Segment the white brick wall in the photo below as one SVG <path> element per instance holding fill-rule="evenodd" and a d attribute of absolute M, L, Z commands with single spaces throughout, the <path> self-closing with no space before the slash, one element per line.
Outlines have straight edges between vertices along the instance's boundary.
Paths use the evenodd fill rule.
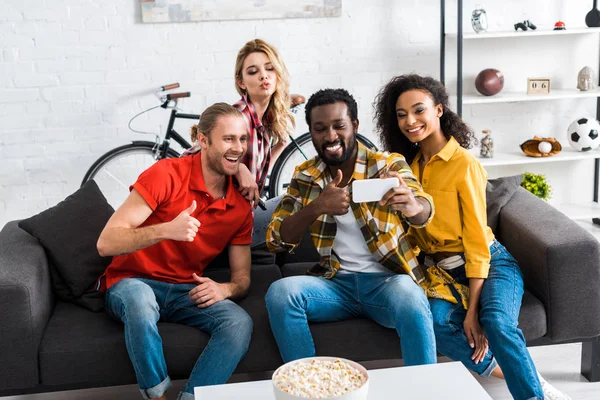
<path fill-rule="evenodd" d="M 232 75 L 236 51 L 248 40 L 259 36 L 278 46 L 293 77 L 291 89 L 307 96 L 323 87 L 345 87 L 359 100 L 361 132 L 372 136 L 371 103 L 379 88 L 393 75 L 414 71 L 438 77 L 439 53 L 439 0 L 382 0 L 370 1 L 344 0 L 341 18 L 204 22 L 169 24 L 145 24 L 141 22 L 139 0 L 62 0 L 41 2 L 37 0 L 4 0 L 0 17 L 0 227 L 10 220 L 27 217 L 55 204 L 78 188 L 87 167 L 106 150 L 142 136 L 128 132 L 126 124 L 132 115 L 156 103 L 151 90 L 162 84 L 179 81 L 183 89 L 191 91 L 194 96 L 181 103 L 185 110 L 198 113 L 213 101 L 237 101 Z M 598 70 L 597 37 L 572 36 L 567 39 L 501 39 L 465 45 L 465 90 L 472 91 L 472 79 L 481 68 L 498 67 L 507 75 L 507 87 L 521 87 L 523 77 L 547 74 L 558 82 L 575 83 L 576 72 L 587 63 Z M 513 149 L 531 133 L 559 136 L 576 115 L 595 112 L 593 100 L 564 101 L 464 107 L 465 116 L 476 130 L 491 128 L 499 148 Z M 529 18 L 541 28 L 549 28 L 559 17 L 570 26 L 581 26 L 591 5 L 589 0 L 551 0 L 487 2 L 467 0 L 464 13 L 465 31 L 470 32 L 470 11 L 480 2 L 487 8 L 491 30 L 509 30 L 515 22 Z M 159 111 L 150 117 L 140 119 L 137 126 L 155 131 L 164 129 L 168 117 Z M 589 167 L 577 167 L 581 174 L 579 188 L 591 199 Z M 556 191 L 579 197 L 579 191 L 564 187 L 560 173 L 553 185 Z M 448 31 L 455 28 L 456 1 L 448 0 Z M 548 166 L 546 171 L 566 171 L 570 164 Z M 447 80 L 453 86 L 453 64 L 448 64 Z M 448 62 L 452 63 L 453 41 L 448 41 Z M 299 117 L 298 131 L 304 131 L 303 115 Z M 507 171 L 491 171 L 490 175 L 499 175 Z M 549 52 L 555 46 L 560 52 Z"/>

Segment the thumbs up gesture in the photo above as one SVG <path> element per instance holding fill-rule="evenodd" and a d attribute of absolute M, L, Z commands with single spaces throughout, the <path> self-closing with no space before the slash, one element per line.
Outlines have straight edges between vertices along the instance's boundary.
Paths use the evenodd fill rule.
<path fill-rule="evenodd" d="M 168 224 L 167 238 L 172 240 L 192 242 L 193 241 L 200 226 L 200 222 L 195 218 L 190 215 L 196 210 L 196 203 L 195 199 L 188 208 L 184 210 L 174 219 L 170 222 Z"/>
<path fill-rule="evenodd" d="M 384 178 L 396 177 L 399 181 L 399 186 L 390 189 L 383 197 L 379 203 L 383 206 L 387 205 L 391 209 L 401 212 L 404 216 L 409 218 L 415 216 L 423 211 L 423 206 L 415 197 L 410 187 L 408 187 L 397 171 L 391 171 L 381 177 Z"/>
<path fill-rule="evenodd" d="M 343 179 L 343 172 L 338 168 L 336 177 L 326 186 L 320 196 L 314 201 L 318 203 L 319 208 L 319 212 L 322 216 L 324 214 L 331 215 L 343 215 L 347 213 L 350 205 L 350 196 L 347 190 L 344 188 L 339 187 Z"/>

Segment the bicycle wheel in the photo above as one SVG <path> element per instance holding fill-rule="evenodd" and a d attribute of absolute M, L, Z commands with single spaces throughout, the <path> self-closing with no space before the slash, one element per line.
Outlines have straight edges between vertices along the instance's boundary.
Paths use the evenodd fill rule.
<path fill-rule="evenodd" d="M 306 132 L 295 140 L 307 158 L 305 158 L 294 144 L 290 143 L 284 150 L 275 163 L 272 169 L 269 180 L 268 189 L 269 198 L 273 198 L 285 193 L 293 175 L 295 167 L 299 165 L 307 159 L 314 157 L 317 154 L 312 143 L 310 132 Z M 368 139 L 362 135 L 357 134 L 357 140 L 370 149 L 377 150 L 377 147 Z"/>
<path fill-rule="evenodd" d="M 121 205 L 129 194 L 129 186 L 133 184 L 141 173 L 153 164 L 156 160 L 154 151 L 156 144 L 152 142 L 137 141 L 132 143 L 115 148 L 106 153 L 102 156 L 90 167 L 82 181 L 82 185 L 86 182 L 93 179 L 97 184 L 111 206 L 116 209 Z M 177 152 L 169 148 L 166 154 L 166 158 L 171 158 L 180 157 Z"/>

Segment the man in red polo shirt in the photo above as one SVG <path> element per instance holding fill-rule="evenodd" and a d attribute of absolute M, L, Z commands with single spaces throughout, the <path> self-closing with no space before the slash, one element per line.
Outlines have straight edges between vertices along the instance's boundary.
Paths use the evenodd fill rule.
<path fill-rule="evenodd" d="M 240 161 L 246 149 L 247 125 L 241 113 L 230 105 L 218 103 L 204 110 L 197 127 L 202 151 L 190 157 L 160 160 L 145 171 L 131 187 L 131 194 L 108 222 L 99 238 L 97 246 L 101 256 L 115 256 L 99 283 L 106 291 L 106 311 L 113 317 L 124 323 L 127 349 L 135 371 L 143 399 L 166 399 L 165 393 L 171 383 L 166 368 L 161 339 L 156 325 L 159 320 L 194 326 L 212 336 L 177 399 L 194 400 L 193 387 L 225 383 L 248 349 L 252 330 L 252 320 L 246 312 L 231 300 L 245 295 L 250 285 L 250 249 L 253 220 L 251 205 L 233 186 L 232 177 L 237 173 Z M 228 246 L 231 282 L 219 283 L 202 276 L 203 268 Z"/>

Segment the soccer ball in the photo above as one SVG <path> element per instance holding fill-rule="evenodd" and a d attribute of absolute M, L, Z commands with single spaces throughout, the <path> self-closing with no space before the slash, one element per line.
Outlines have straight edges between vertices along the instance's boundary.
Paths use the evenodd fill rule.
<path fill-rule="evenodd" d="M 594 149 L 600 145 L 600 123 L 595 118 L 587 117 L 576 119 L 568 126 L 568 139 L 571 146 L 580 151 L 589 151 Z"/>

